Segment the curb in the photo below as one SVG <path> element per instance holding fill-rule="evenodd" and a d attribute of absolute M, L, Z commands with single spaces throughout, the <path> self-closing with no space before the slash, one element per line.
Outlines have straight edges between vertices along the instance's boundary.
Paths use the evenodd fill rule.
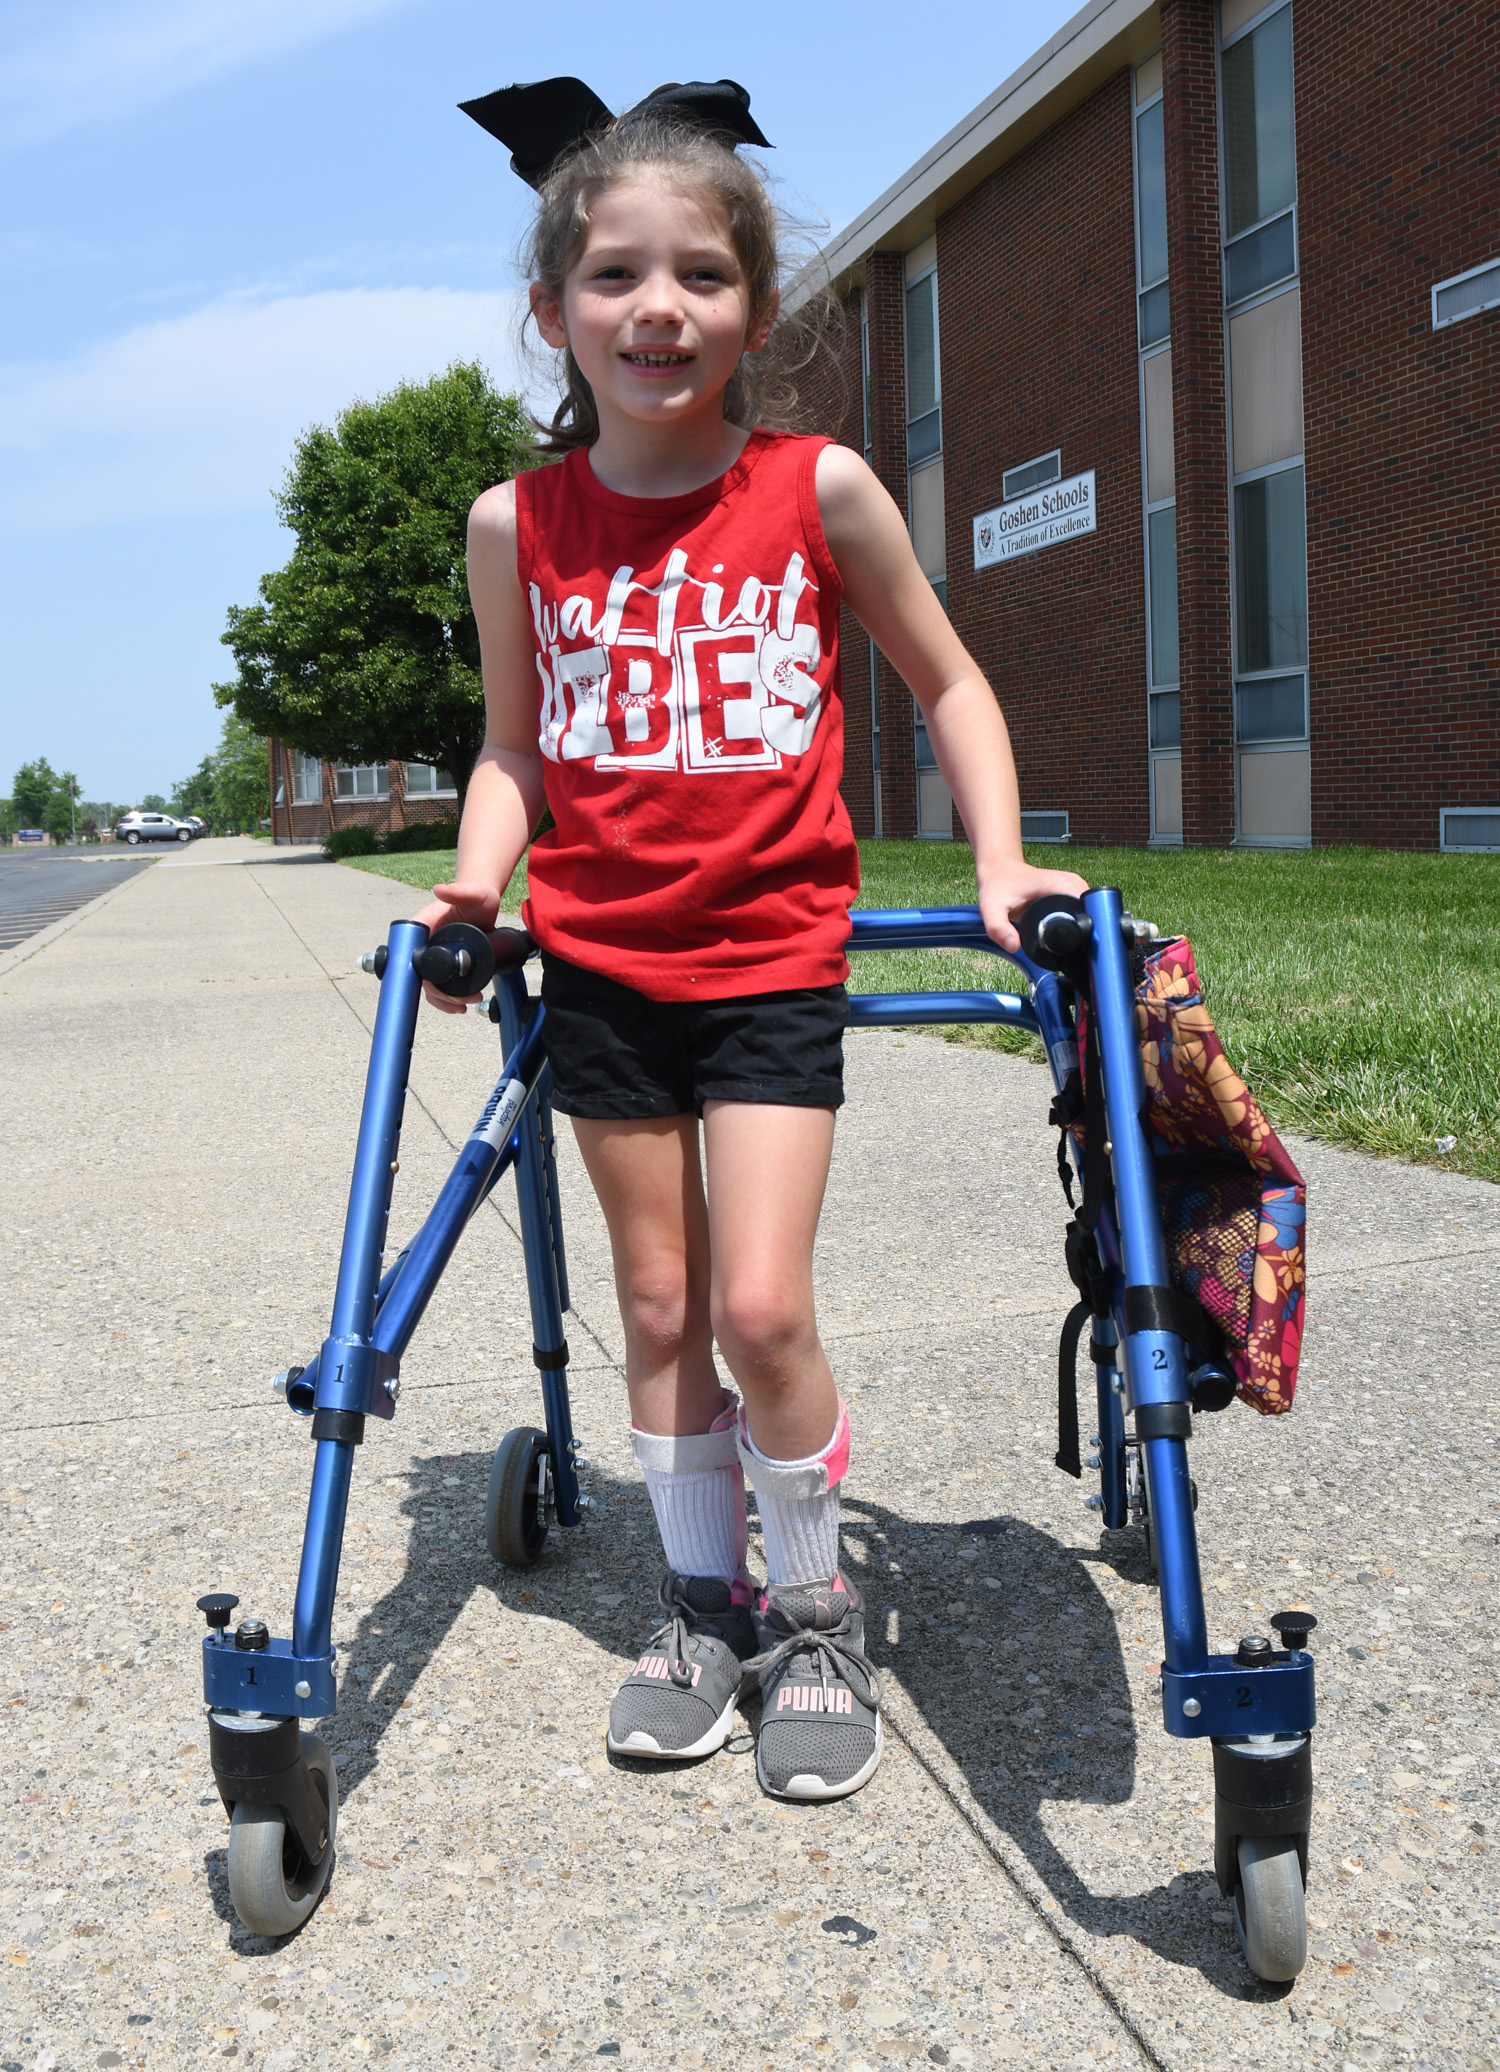
<path fill-rule="evenodd" d="M 7 976 L 10 971 L 50 945 L 78 923 L 95 913 L 144 874 L 136 871 L 57 921 L 53 922 L 33 936 L 0 955 L 0 978 Z"/>

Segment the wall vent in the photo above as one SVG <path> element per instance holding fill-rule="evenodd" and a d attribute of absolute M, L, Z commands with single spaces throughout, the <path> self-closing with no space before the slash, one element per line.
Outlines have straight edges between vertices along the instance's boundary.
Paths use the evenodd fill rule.
<path fill-rule="evenodd" d="M 1440 817 L 1440 848 L 1452 852 L 1500 852 L 1500 806 L 1484 808 L 1441 809 Z"/>
<path fill-rule="evenodd" d="M 1002 480 L 1002 500 L 1011 501 L 1061 479 L 1060 449 L 1050 453 L 1004 472 Z"/>
<path fill-rule="evenodd" d="M 1067 811 L 1044 812 L 1023 812 L 1020 817 L 1023 841 L 1039 843 L 1065 843 L 1069 841 L 1069 815 Z"/>

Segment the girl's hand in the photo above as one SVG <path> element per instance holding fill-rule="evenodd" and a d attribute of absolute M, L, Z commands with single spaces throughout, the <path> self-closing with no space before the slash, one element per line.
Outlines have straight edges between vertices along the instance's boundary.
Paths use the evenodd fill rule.
<path fill-rule="evenodd" d="M 453 921 L 469 922 L 488 933 L 494 928 L 499 908 L 499 893 L 495 887 L 479 881 L 462 881 L 435 887 L 433 900 L 410 918 L 433 931 Z M 467 1001 L 453 998 L 439 992 L 429 984 L 424 983 L 424 995 L 430 1004 L 444 1012 L 461 1014 L 467 1012 Z M 483 995 L 475 993 L 467 998 L 477 1002 Z"/>
<path fill-rule="evenodd" d="M 987 933 L 1002 948 L 1010 952 L 1020 949 L 1020 937 L 1012 921 L 1031 901 L 1048 893 L 1065 892 L 1080 896 L 1089 889 L 1086 879 L 1067 871 L 1037 870 L 1018 857 L 987 874 L 979 885 L 979 905 Z"/>

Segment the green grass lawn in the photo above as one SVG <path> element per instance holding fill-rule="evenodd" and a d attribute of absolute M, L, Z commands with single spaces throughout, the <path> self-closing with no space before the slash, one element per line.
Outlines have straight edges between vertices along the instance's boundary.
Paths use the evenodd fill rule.
<path fill-rule="evenodd" d="M 1038 866 L 1066 866 L 1095 882 L 1120 885 L 1131 911 L 1193 941 L 1210 1009 L 1232 1060 L 1277 1125 L 1330 1141 L 1500 1179 L 1500 859 L 1341 848 L 1301 853 L 1203 850 L 1092 849 L 1071 847 L 1028 850 Z M 861 844 L 864 906 L 971 905 L 976 897 L 970 851 L 961 844 L 886 841 Z M 1008 967 L 979 953 L 928 951 L 854 958 L 852 986 L 860 991 L 1009 986 Z M 356 860 L 355 864 L 427 890 L 452 872 L 453 851 Z M 978 1026 L 944 1032 L 948 1039 L 1014 1050 L 1028 1045 L 1018 1033 Z M 523 864 L 504 903 L 513 912 L 524 894 Z M 1458 1144 L 1446 1158 L 1436 1153 L 1435 1139 L 1452 1135 Z"/>

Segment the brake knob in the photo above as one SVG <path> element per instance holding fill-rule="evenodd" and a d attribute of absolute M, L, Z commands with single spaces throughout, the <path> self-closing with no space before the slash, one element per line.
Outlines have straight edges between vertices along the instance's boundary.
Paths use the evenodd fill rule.
<path fill-rule="evenodd" d="M 1305 1648 L 1311 1632 L 1317 1627 L 1318 1621 L 1312 1613 L 1304 1610 L 1294 1610 L 1277 1613 L 1268 1621 L 1290 1651 L 1299 1652 Z"/>
<path fill-rule="evenodd" d="M 209 1593 L 196 1600 L 196 1606 L 204 1615 L 210 1630 L 221 1631 L 228 1626 L 231 1613 L 239 1604 L 238 1597 L 228 1593 Z"/>

